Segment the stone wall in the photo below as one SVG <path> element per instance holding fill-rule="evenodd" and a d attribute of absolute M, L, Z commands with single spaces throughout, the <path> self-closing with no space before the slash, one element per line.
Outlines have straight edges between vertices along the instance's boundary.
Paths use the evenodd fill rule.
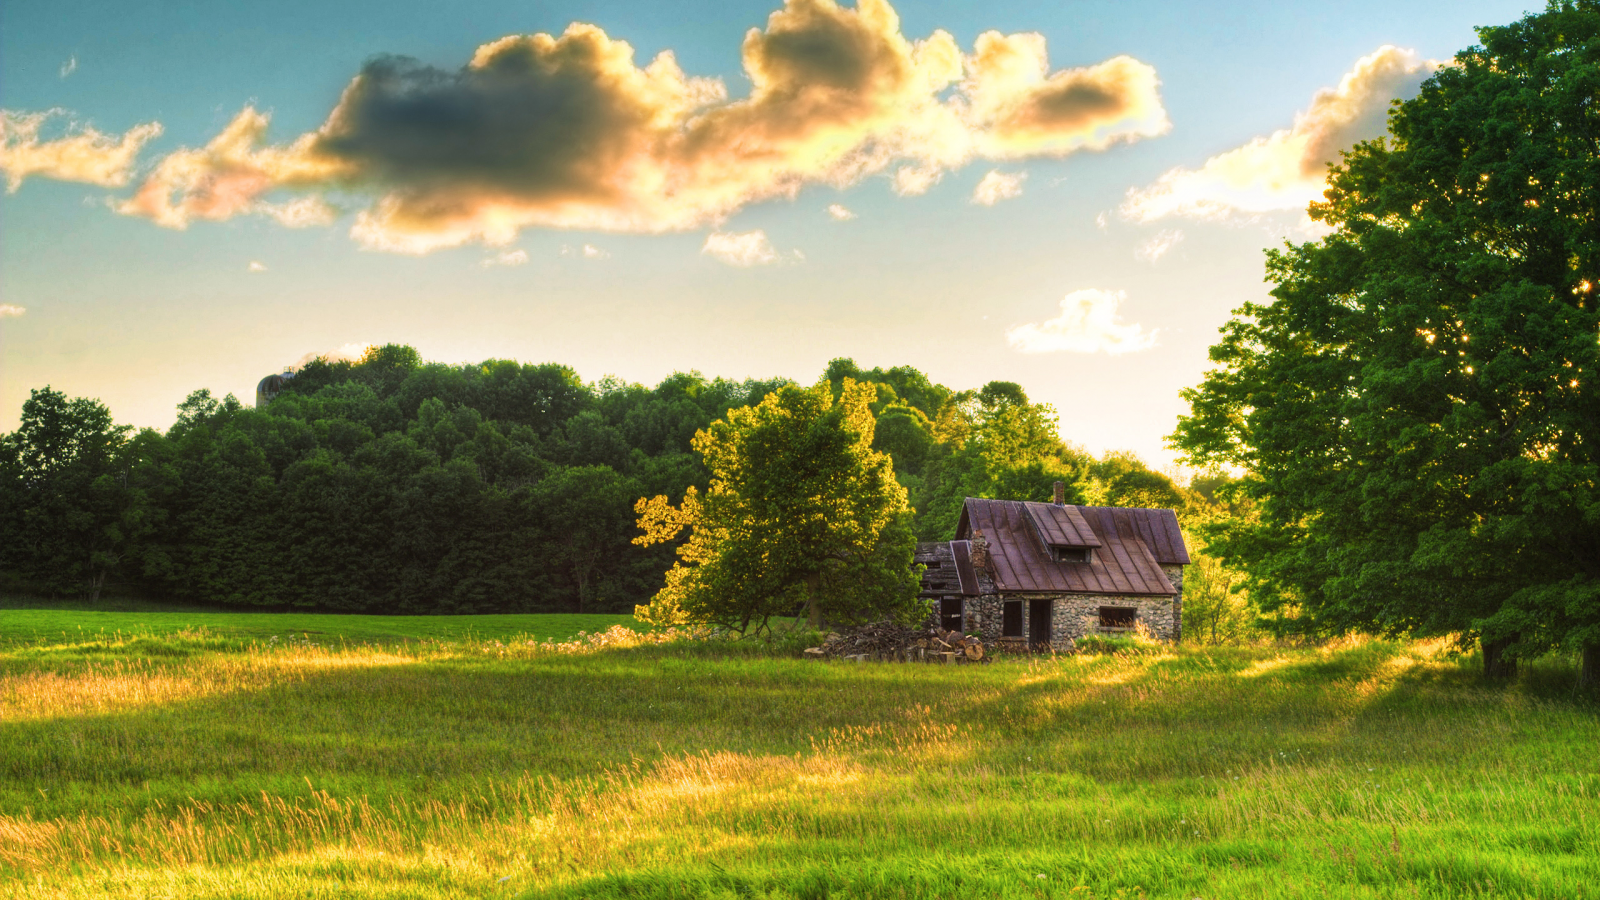
<path fill-rule="evenodd" d="M 1173 608 L 1174 630 L 1170 640 L 1174 643 L 1181 643 L 1182 629 L 1182 606 L 1184 565 L 1163 565 L 1162 570 L 1176 591 L 1176 595 L 1173 599 Z"/>
<path fill-rule="evenodd" d="M 1181 601 L 1177 598 L 1142 595 L 1128 596 L 1070 593 L 1043 595 L 1003 595 L 989 594 L 965 598 L 965 632 L 978 634 L 986 646 L 1000 646 L 1014 642 L 1024 645 L 1042 639 L 1028 633 L 1031 622 L 1028 604 L 1030 600 L 1048 600 L 1052 602 L 1052 625 L 1048 639 L 1054 648 L 1065 649 L 1073 641 L 1087 634 L 1098 632 L 1099 607 L 1108 606 L 1134 609 L 1137 622 L 1141 623 L 1159 640 L 1177 642 L 1181 632 Z M 1006 638 L 1002 635 L 1003 603 L 1016 599 L 1023 603 L 1022 624 L 1023 638 Z"/>

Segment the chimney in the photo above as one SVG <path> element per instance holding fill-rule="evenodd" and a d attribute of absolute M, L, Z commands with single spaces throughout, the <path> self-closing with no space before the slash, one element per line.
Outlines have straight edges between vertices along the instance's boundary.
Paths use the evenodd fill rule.
<path fill-rule="evenodd" d="M 1063 481 L 1055 481 L 1053 485 L 1053 503 L 1057 506 L 1064 506 L 1065 496 L 1065 486 Z"/>
<path fill-rule="evenodd" d="M 970 559 L 974 567 L 979 570 L 984 570 L 990 568 L 990 561 L 988 549 L 988 543 L 981 531 L 974 529 L 970 539 Z"/>

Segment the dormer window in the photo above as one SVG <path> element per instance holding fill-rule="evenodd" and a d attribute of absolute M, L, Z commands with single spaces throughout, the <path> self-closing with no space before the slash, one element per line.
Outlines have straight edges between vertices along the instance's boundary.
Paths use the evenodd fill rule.
<path fill-rule="evenodd" d="M 1074 547 L 1052 546 L 1051 551 L 1052 559 L 1058 562 L 1081 563 L 1087 563 L 1092 561 L 1092 548 L 1084 547 Z"/>

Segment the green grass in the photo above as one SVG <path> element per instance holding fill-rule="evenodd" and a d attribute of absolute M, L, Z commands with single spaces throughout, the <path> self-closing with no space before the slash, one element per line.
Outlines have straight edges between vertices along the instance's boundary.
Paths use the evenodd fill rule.
<path fill-rule="evenodd" d="M 1240 648 L 999 661 L 986 667 L 829 663 L 765 656 L 754 647 L 617 638 L 562 647 L 461 622 L 422 641 L 292 642 L 196 628 L 80 638 L 58 618 L 32 637 L 0 610 L 9 643 L 0 648 L 0 897 L 648 898 L 1197 897 L 1600 897 L 1600 727 L 1593 704 L 1572 697 L 1570 665 L 1547 660 L 1509 686 L 1484 685 L 1469 664 L 1424 645 L 1372 642 L 1319 650 Z"/>
<path fill-rule="evenodd" d="M 393 616 L 304 613 L 258 613 L 172 608 L 159 611 L 87 610 L 64 608 L 0 608 L 0 647 L 43 642 L 75 643 L 101 636 L 131 636 L 162 637 L 201 628 L 216 638 L 242 641 L 297 638 L 336 643 L 383 643 L 412 640 L 504 640 L 525 636 L 545 640 L 567 640 L 579 631 L 598 632 L 619 624 L 638 628 L 631 615 L 597 614 L 431 616 Z"/>

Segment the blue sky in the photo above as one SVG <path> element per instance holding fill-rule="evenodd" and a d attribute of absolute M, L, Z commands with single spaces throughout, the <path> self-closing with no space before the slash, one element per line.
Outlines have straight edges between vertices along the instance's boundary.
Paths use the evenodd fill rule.
<path fill-rule="evenodd" d="M 14 190 L 0 197 L 0 428 L 11 428 L 29 389 L 44 385 L 106 401 L 120 422 L 167 428 L 176 403 L 199 386 L 249 399 L 257 379 L 312 354 L 366 343 L 409 342 L 429 359 L 459 363 L 497 357 L 568 363 L 590 380 L 610 374 L 651 384 L 675 370 L 810 381 L 836 355 L 867 365 L 914 365 L 953 388 L 1011 379 L 1060 410 L 1063 437 L 1093 450 L 1132 449 L 1159 466 L 1171 461 L 1162 441 L 1184 408 L 1177 391 L 1200 380 L 1216 330 L 1239 303 L 1264 297 L 1261 250 L 1285 238 L 1306 239 L 1304 173 L 1335 144 L 1371 135 L 1388 96 L 1414 91 L 1430 65 L 1474 42 L 1473 25 L 1506 23 L 1524 13 L 1524 3 L 897 3 L 898 31 L 871 30 L 856 10 L 814 1 L 790 11 L 810 68 L 755 86 L 775 96 L 856 64 L 823 44 L 840 23 L 906 48 L 946 31 L 956 68 L 927 90 L 900 85 L 866 116 L 756 100 L 740 56 L 748 31 L 765 28 L 778 3 L 8 3 L 0 14 L 0 107 L 7 111 L 3 166 Z M 560 34 L 579 21 L 633 47 L 632 67 L 600 71 L 635 79 L 616 96 L 635 102 L 645 65 L 670 50 L 682 75 L 651 83 L 723 86 L 668 123 L 621 135 L 575 111 L 614 153 L 575 151 L 527 112 L 527 81 L 512 79 L 508 102 L 460 73 L 481 46 L 510 35 Z M 250 193 L 139 190 L 180 169 L 171 154 L 210 143 L 249 107 L 271 119 L 245 157 L 180 156 L 189 171 Z M 417 112 L 465 95 L 477 129 L 466 156 L 507 137 L 463 174 L 450 155 L 451 121 Z M 390 53 L 439 70 L 402 76 L 395 93 L 340 103 L 353 78 L 383 84 L 367 61 Z M 986 69 L 979 35 L 993 31 L 988 49 L 1014 60 L 1045 47 L 1049 71 L 1031 82 Z M 162 130 L 125 159 L 108 156 L 130 130 L 156 121 Z M 713 153 L 685 136 L 720 115 L 729 138 Z M 362 215 L 376 221 L 387 199 L 415 213 L 359 236 Z M 298 201 L 316 225 L 287 228 L 269 213 Z M 75 136 L 106 164 L 91 172 L 60 148 Z M 669 200 L 633 172 L 649 170 L 687 187 Z M 309 152 L 291 143 L 327 124 L 336 106 L 346 114 Z M 513 42 L 546 63 L 568 45 Z M 779 71 L 787 58 L 775 38 L 755 51 Z M 1089 84 L 1096 103 L 1058 115 Z M 785 129 L 806 131 L 800 144 L 770 144 Z M 677 149 L 640 151 L 639 134 Z M 530 159 L 550 146 L 562 165 Z M 159 193 L 166 207 L 129 202 Z"/>

